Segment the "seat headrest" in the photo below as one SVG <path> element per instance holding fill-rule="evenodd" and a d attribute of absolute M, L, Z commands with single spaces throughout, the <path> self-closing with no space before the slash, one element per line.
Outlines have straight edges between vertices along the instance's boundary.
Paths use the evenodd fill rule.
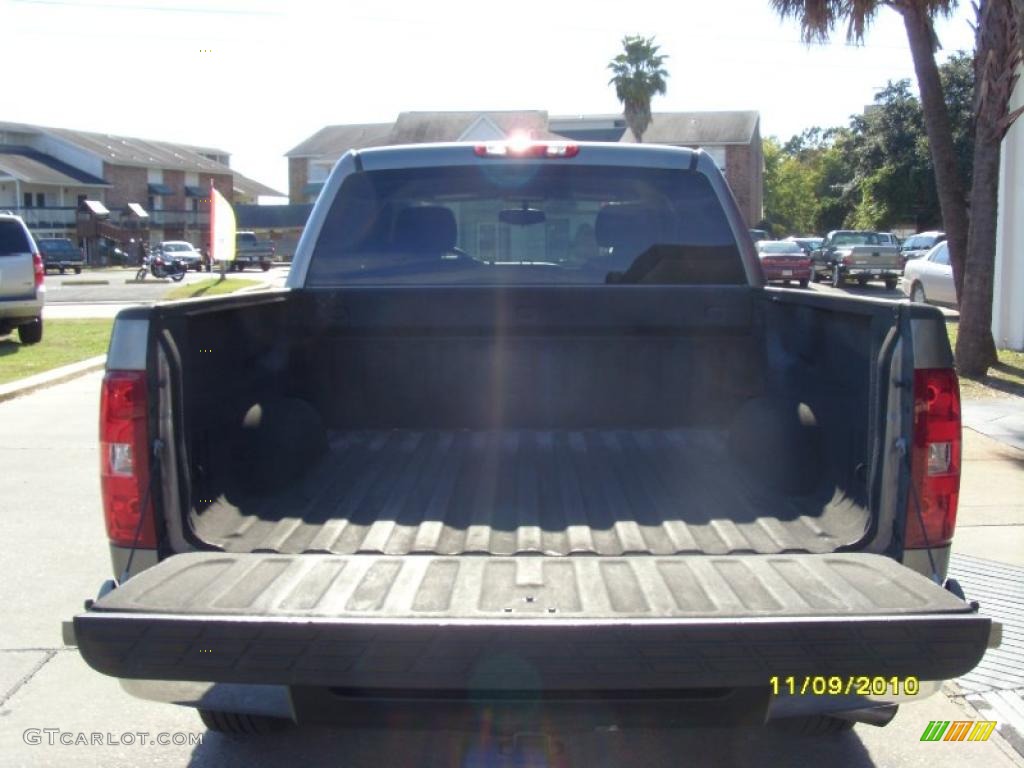
<path fill-rule="evenodd" d="M 456 247 L 457 241 L 457 226 L 454 214 L 451 210 L 443 206 L 416 206 L 402 209 L 397 216 L 395 227 L 395 245 L 403 251 L 417 253 L 444 253 Z"/>
<path fill-rule="evenodd" d="M 641 245 L 651 246 L 665 239 L 667 227 L 664 212 L 653 206 L 640 203 L 617 203 L 605 205 L 598 212 L 595 223 L 595 234 L 599 246 L 642 251 Z"/>

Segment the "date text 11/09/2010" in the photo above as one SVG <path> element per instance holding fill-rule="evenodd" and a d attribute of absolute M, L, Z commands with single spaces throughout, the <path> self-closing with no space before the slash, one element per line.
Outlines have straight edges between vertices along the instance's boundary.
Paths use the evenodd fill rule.
<path fill-rule="evenodd" d="M 915 677 L 849 676 L 790 676 L 784 677 L 772 676 L 769 682 L 773 695 L 812 695 L 827 696 L 846 695 L 869 696 L 904 695 L 916 695 L 920 689 L 919 679 Z"/>

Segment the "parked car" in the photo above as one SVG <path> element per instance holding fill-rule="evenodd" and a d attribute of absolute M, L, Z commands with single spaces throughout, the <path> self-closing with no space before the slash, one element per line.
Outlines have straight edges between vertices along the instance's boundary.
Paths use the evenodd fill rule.
<path fill-rule="evenodd" d="M 900 240 L 897 235 L 890 233 L 878 233 L 878 235 L 880 242 L 887 245 L 891 245 L 896 247 L 900 247 Z"/>
<path fill-rule="evenodd" d="M 821 246 L 814 254 L 814 280 L 827 275 L 833 286 L 840 287 L 847 279 L 854 278 L 860 285 L 864 285 L 871 279 L 882 279 L 889 290 L 896 288 L 901 272 L 899 249 L 895 246 L 884 243 L 878 233 L 872 231 L 836 230 L 827 234 Z"/>
<path fill-rule="evenodd" d="M 810 281 L 812 269 L 812 260 L 799 244 L 795 242 L 766 240 L 757 242 L 756 247 L 766 281 L 780 281 L 785 283 L 798 282 L 801 287 L 806 288 Z"/>
<path fill-rule="evenodd" d="M 21 218 L 12 214 L 0 213 L 0 336 L 7 335 L 16 327 L 21 343 L 27 345 L 41 342 L 43 333 L 42 311 L 45 299 L 45 269 L 42 256 L 28 229 Z"/>
<path fill-rule="evenodd" d="M 195 707 L 209 729 L 249 734 L 287 722 L 329 722 L 358 729 L 420 723 L 439 730 L 652 729 L 786 719 L 809 734 L 840 731 L 857 722 L 888 723 L 905 694 L 918 699 L 977 666 L 998 629 L 946 574 L 955 524 L 960 463 L 959 389 L 942 315 L 936 307 L 855 296 L 765 290 L 756 252 L 726 181 L 709 154 L 665 145 L 491 144 L 386 146 L 348 152 L 335 166 L 311 214 L 284 290 L 127 308 L 116 318 L 100 397 L 101 493 L 114 574 L 65 629 L 87 664 L 144 698 Z M 543 237 L 548 214 L 592 227 L 598 247 L 582 261 L 564 262 L 572 242 Z M 512 228 L 500 262 L 478 229 Z"/>
<path fill-rule="evenodd" d="M 762 229 L 753 229 L 754 228 L 748 230 L 753 242 L 758 242 L 764 240 L 771 240 L 772 236 L 770 232 Z"/>
<path fill-rule="evenodd" d="M 945 240 L 946 236 L 944 232 L 938 231 L 926 231 L 909 237 L 900 245 L 901 257 L 904 267 L 908 261 L 921 258 L 928 254 L 935 245 Z"/>
<path fill-rule="evenodd" d="M 66 270 L 71 269 L 76 274 L 80 274 L 85 262 L 82 252 L 69 238 L 43 238 L 36 241 L 44 261 L 44 270 L 48 271 L 52 269 L 58 270 L 60 274 L 64 274 Z"/>
<path fill-rule="evenodd" d="M 815 250 L 820 248 L 824 238 L 815 236 L 789 236 L 785 241 L 797 243 L 808 256 L 812 256 Z"/>
<path fill-rule="evenodd" d="M 248 231 L 236 232 L 236 253 L 232 268 L 237 271 L 243 271 L 246 266 L 260 267 L 264 272 L 271 268 L 275 253 L 275 248 L 272 240 L 258 238 L 254 232 Z"/>
<path fill-rule="evenodd" d="M 933 247 L 924 258 L 915 259 L 907 263 L 901 284 L 902 289 L 914 302 L 942 304 L 953 306 L 957 305 L 955 286 L 948 250 L 948 242 L 943 241 Z"/>
<path fill-rule="evenodd" d="M 197 271 L 202 271 L 205 261 L 203 254 L 187 241 L 164 241 L 159 244 L 158 249 L 160 255 L 169 260 L 183 262 L 188 269 L 193 269 Z"/>

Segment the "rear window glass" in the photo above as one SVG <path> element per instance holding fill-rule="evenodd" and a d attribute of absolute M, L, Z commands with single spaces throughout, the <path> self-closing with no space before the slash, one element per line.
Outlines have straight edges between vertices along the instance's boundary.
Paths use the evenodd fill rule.
<path fill-rule="evenodd" d="M 694 171 L 540 163 L 483 163 L 472 166 L 405 169 L 356 173 L 346 179 L 332 203 L 314 250 L 306 284 L 314 286 L 353 284 L 746 284 L 737 242 L 720 203 L 706 176 Z"/>
<path fill-rule="evenodd" d="M 4 256 L 22 253 L 28 253 L 33 250 L 31 245 L 21 224 L 16 221 L 6 220 L 0 220 L 0 256 Z"/>
<path fill-rule="evenodd" d="M 39 248 L 44 254 L 53 255 L 78 255 L 78 250 L 71 241 L 64 239 L 43 239 L 38 241 Z"/>

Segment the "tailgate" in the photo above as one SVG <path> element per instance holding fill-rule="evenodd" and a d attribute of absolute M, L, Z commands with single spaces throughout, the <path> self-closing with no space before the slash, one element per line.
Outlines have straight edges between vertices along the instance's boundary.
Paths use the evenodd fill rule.
<path fill-rule="evenodd" d="M 80 653 L 94 670 L 124 678 L 404 689 L 463 689 L 625 690 L 767 685 L 770 677 L 790 674 L 911 676 L 938 681 L 966 673 L 980 661 L 989 639 L 990 620 L 947 591 L 890 559 L 870 554 L 548 558 L 526 557 L 229 554 L 212 552 L 175 555 L 100 598 L 73 621 Z"/>
<path fill-rule="evenodd" d="M 870 246 L 863 246 L 853 249 L 851 266 L 858 268 L 887 269 L 895 269 L 898 265 L 898 253 L 885 246 L 874 247 Z"/>

